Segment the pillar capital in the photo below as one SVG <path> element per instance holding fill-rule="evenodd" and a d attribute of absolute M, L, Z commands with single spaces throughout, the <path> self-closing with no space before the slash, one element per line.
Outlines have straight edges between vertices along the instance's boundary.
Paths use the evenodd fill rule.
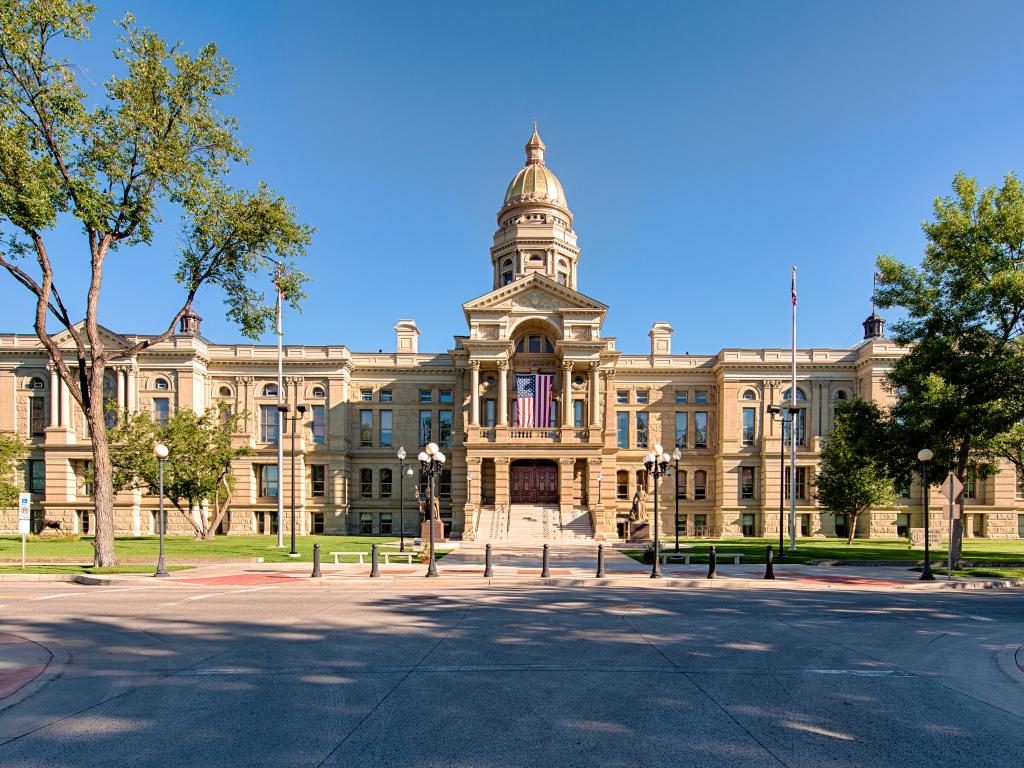
<path fill-rule="evenodd" d="M 509 362 L 507 359 L 503 359 L 496 362 L 499 370 L 503 372 L 509 370 Z"/>
<path fill-rule="evenodd" d="M 480 371 L 480 361 L 477 359 L 470 359 L 468 363 L 471 370 L 476 371 Z"/>

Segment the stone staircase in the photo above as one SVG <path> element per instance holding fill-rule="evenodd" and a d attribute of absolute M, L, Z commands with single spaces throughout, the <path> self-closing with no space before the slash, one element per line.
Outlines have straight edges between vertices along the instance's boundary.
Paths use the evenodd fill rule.
<path fill-rule="evenodd" d="M 512 504 L 510 509 L 502 505 L 481 509 L 479 524 L 476 531 L 476 542 L 504 542 L 528 546 L 545 544 L 593 544 L 595 540 L 589 512 L 583 508 L 577 508 L 563 520 L 558 504 Z"/>
<path fill-rule="evenodd" d="M 479 514 L 479 519 L 476 530 L 476 540 L 484 542 L 491 541 L 502 541 L 507 540 L 508 528 L 508 508 L 504 505 L 491 505 L 481 507 Z"/>

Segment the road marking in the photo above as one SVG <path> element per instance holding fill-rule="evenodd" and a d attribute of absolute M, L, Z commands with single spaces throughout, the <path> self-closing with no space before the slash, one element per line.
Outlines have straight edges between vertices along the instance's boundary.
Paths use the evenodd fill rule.
<path fill-rule="evenodd" d="M 181 601 L 168 603 L 162 604 L 166 606 L 171 606 L 180 605 L 187 602 L 201 600 L 213 597 L 224 593 L 207 593 L 209 594 L 204 594 L 193 596 Z"/>
<path fill-rule="evenodd" d="M 273 585 L 271 586 L 267 586 L 252 588 L 237 590 L 229 592 L 229 594 L 235 594 L 251 592 L 269 590 L 278 588 L 278 585 Z"/>
<path fill-rule="evenodd" d="M 57 593 L 59 594 L 48 595 L 32 598 L 34 600 L 48 600 L 67 596 L 71 596 L 80 594 L 82 593 Z"/>

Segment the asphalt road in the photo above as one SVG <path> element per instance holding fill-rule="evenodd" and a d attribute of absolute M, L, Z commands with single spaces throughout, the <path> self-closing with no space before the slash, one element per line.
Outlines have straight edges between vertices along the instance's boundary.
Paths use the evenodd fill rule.
<path fill-rule="evenodd" d="M 850 591 L 617 588 L 445 588 L 437 595 L 421 583 L 358 590 L 326 586 L 152 585 L 134 588 L 0 582 L 0 630 L 46 645 L 55 657 L 41 681 L 0 704 L 0 766 L 23 768 L 70 766 L 444 766 L 501 768 L 547 766 L 923 766 L 1020 767 L 1024 757 L 1024 651 L 1024 592 L 929 593 Z"/>

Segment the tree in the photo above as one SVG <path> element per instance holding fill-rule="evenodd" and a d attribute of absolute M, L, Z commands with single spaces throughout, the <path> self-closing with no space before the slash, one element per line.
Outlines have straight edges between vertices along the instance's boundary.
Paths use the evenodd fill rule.
<path fill-rule="evenodd" d="M 852 543 L 859 514 L 873 508 L 890 504 L 895 496 L 895 481 L 888 469 L 884 456 L 875 447 L 887 443 L 887 423 L 879 406 L 870 400 L 854 399 L 836 404 L 834 425 L 822 446 L 819 474 L 816 479 L 817 499 L 822 505 L 834 513 L 847 515 L 849 521 L 847 544 Z"/>
<path fill-rule="evenodd" d="M 125 72 L 108 80 L 101 103 L 92 107 L 76 79 L 79 68 L 53 51 L 85 38 L 96 8 L 78 0 L 0 0 L 0 265 L 34 297 L 34 329 L 60 376 L 86 416 L 93 455 L 96 532 L 94 541 L 96 566 L 115 565 L 112 472 L 103 402 L 103 374 L 109 363 L 132 358 L 170 337 L 202 287 L 217 286 L 224 294 L 228 315 L 248 337 L 259 338 L 273 315 L 273 306 L 255 286 L 255 277 L 274 268 L 278 285 L 292 304 L 300 299 L 304 277 L 293 265 L 310 241 L 311 229 L 297 222 L 294 210 L 264 183 L 251 191 L 235 189 L 228 183 L 231 170 L 248 157 L 236 137 L 236 122 L 218 111 L 216 102 L 233 90 L 233 69 L 210 43 L 193 56 L 137 25 L 130 14 L 121 23 L 123 33 L 113 55 Z M 182 288 L 181 304 L 162 332 L 142 338 L 124 349 L 106 349 L 98 327 L 104 275 L 111 269 L 134 269 L 128 249 L 153 245 L 154 225 L 165 215 L 181 216 L 174 275 Z M 78 270 L 77 253 L 84 259 L 89 282 L 84 293 L 84 321 L 74 322 L 65 281 Z M 81 233 L 83 250 L 54 253 L 46 246 L 60 224 Z M 67 357 L 47 324 L 52 318 L 74 349 Z"/>
<path fill-rule="evenodd" d="M 17 482 L 18 470 L 23 460 L 28 455 L 28 447 L 22 439 L 13 433 L 0 433 L 0 509 L 7 509 L 17 505 L 22 485 Z"/>
<path fill-rule="evenodd" d="M 126 414 L 110 434 L 114 490 L 144 489 L 157 494 L 159 487 L 159 464 L 153 453 L 154 444 L 163 442 L 169 450 L 164 469 L 164 495 L 192 526 L 197 539 L 211 539 L 229 509 L 235 485 L 231 462 L 252 452 L 249 447 L 232 447 L 231 436 L 242 416 L 211 409 L 200 415 L 189 409 L 181 409 L 169 418 L 165 425 L 156 424 L 146 413 Z M 203 503 L 212 504 L 213 511 L 209 518 L 202 513 Z"/>
<path fill-rule="evenodd" d="M 910 349 L 895 365 L 887 377 L 898 397 L 892 413 L 897 430 L 897 454 L 892 469 L 906 478 L 921 447 L 933 450 L 932 475 L 938 478 L 951 470 L 965 484 L 969 466 L 974 462 L 981 478 L 997 469 L 992 459 L 992 443 L 1024 417 L 1024 195 L 1016 178 L 1008 173 L 1001 187 L 979 191 L 976 181 L 958 172 L 953 181 L 954 196 L 935 200 L 933 220 L 922 225 L 927 238 L 925 258 L 919 270 L 882 255 L 877 261 L 881 276 L 877 300 L 880 307 L 901 309 L 906 315 L 894 325 L 894 339 Z M 953 556 L 958 559 L 963 524 L 959 520 L 954 524 Z"/>

